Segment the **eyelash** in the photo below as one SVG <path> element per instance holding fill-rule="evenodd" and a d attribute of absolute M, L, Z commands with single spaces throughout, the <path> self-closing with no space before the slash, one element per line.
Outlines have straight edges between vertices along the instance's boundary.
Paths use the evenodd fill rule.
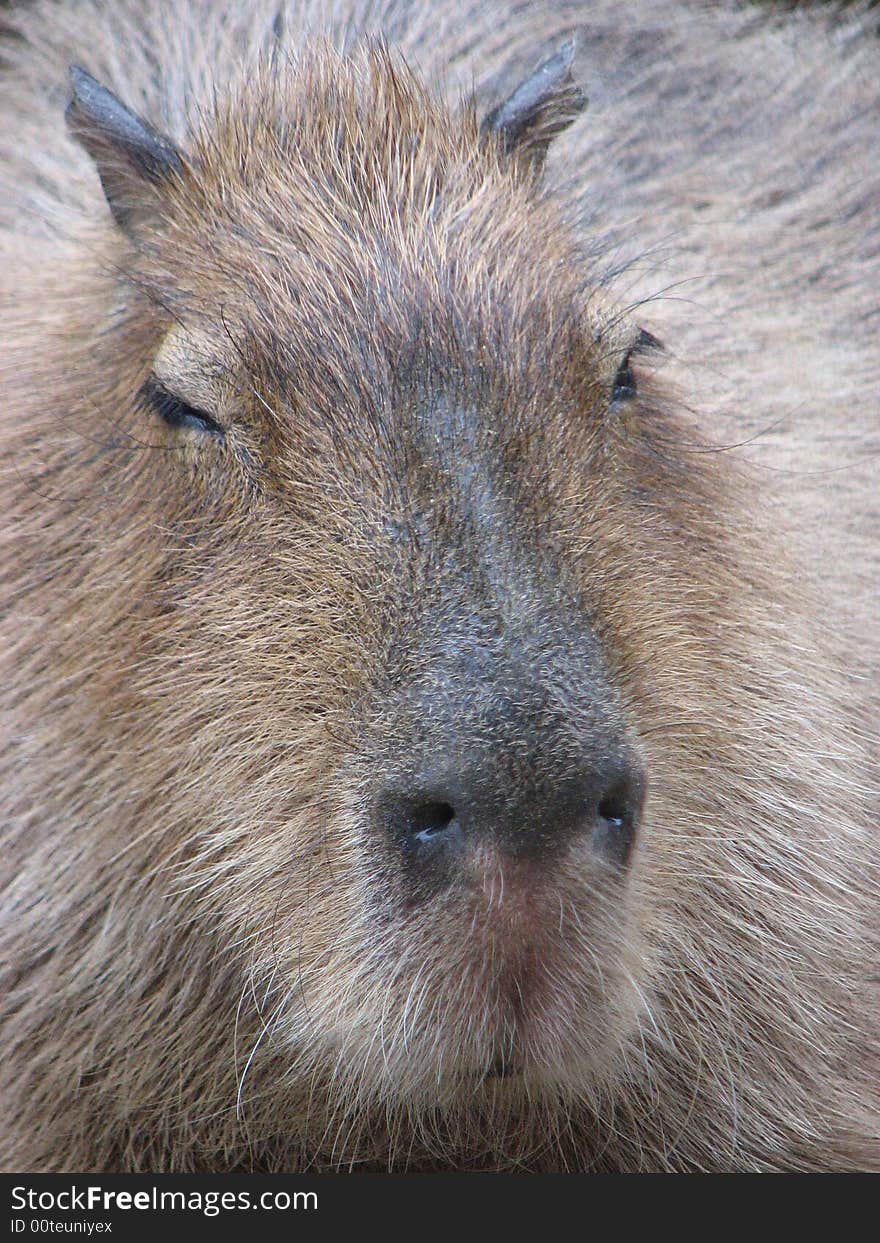
<path fill-rule="evenodd" d="M 144 385 L 141 391 L 142 400 L 154 410 L 171 427 L 188 428 L 220 438 L 224 437 L 224 428 L 208 414 L 186 403 L 172 394 L 157 381 L 151 377 Z"/>

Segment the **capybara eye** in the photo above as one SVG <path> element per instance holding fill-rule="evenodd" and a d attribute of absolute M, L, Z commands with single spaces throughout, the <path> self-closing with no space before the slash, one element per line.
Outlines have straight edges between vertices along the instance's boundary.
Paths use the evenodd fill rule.
<path fill-rule="evenodd" d="M 141 396 L 144 403 L 155 411 L 169 426 L 177 428 L 187 428 L 221 438 L 225 435 L 224 429 L 212 416 L 177 397 L 152 377 L 141 388 Z"/>

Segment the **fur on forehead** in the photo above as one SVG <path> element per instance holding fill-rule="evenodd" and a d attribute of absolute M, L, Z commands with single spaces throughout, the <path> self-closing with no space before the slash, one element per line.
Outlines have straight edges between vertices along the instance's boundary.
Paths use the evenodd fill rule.
<path fill-rule="evenodd" d="M 483 122 L 471 98 L 452 105 L 420 81 L 403 60 L 379 41 L 367 41 L 347 57 L 324 41 L 291 62 L 272 57 L 203 115 L 190 149 L 195 178 L 174 188 L 202 215 L 242 215 L 250 207 L 281 232 L 311 235 L 333 223 L 339 231 L 359 234 L 365 226 L 419 234 L 452 203 L 458 211 L 465 200 L 474 211 L 478 200 L 500 191 L 534 197 L 540 185 L 540 162 L 510 158 L 509 143 Z"/>
<path fill-rule="evenodd" d="M 190 174 L 166 186 L 167 221 L 161 246 L 147 248 L 137 271 L 187 323 L 192 312 L 217 320 L 217 336 L 260 337 L 260 352 L 281 340 L 289 350 L 314 358 L 313 332 L 332 323 L 337 346 L 363 335 L 365 308 L 374 308 L 380 326 L 370 337 L 376 347 L 413 339 L 419 324 L 431 323 L 435 340 L 442 340 L 453 321 L 491 348 L 501 322 L 511 334 L 541 321 L 540 338 L 549 341 L 555 325 L 589 332 L 588 284 L 595 299 L 596 271 L 588 271 L 551 195 L 541 194 L 537 175 L 482 132 L 478 112 L 469 99 L 450 107 L 381 44 L 372 41 L 347 58 L 325 43 L 294 62 L 273 58 L 204 115 L 195 138 L 187 145 Z"/>
<path fill-rule="evenodd" d="M 273 57 L 204 114 L 194 140 L 186 144 L 191 175 L 168 184 L 164 242 L 145 251 L 137 272 L 188 325 L 198 316 L 234 366 L 300 391 L 346 383 L 346 400 L 373 376 L 385 391 L 388 365 L 402 383 L 413 368 L 443 367 L 443 359 L 474 358 L 480 375 L 528 398 L 530 373 L 539 388 L 548 357 L 555 375 L 580 393 L 587 378 L 585 352 L 607 354 L 611 338 L 597 329 L 614 315 L 605 309 L 601 275 L 572 237 L 552 195 L 541 192 L 539 171 L 527 161 L 511 160 L 505 144 L 488 134 L 471 99 L 450 106 L 382 44 L 368 41 L 348 57 L 323 42 L 293 62 Z M 175 374 L 200 362 L 174 353 Z M 430 339 L 432 357 L 424 359 L 419 343 Z M 364 332 L 364 314 L 373 315 L 371 331 Z"/>

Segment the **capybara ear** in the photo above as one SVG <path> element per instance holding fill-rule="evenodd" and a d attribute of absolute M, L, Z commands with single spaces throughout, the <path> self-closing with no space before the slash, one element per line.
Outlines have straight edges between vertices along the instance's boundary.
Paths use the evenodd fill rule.
<path fill-rule="evenodd" d="M 497 134 L 509 154 L 523 154 L 539 167 L 543 164 L 548 146 L 555 136 L 568 127 L 587 106 L 587 98 L 574 81 L 571 71 L 575 49 L 574 41 L 568 41 L 552 56 L 542 62 L 512 93 L 506 100 L 491 110 L 482 122 L 481 131 L 484 135 Z"/>
<path fill-rule="evenodd" d="M 183 157 L 174 144 L 124 104 L 108 89 L 81 67 L 72 66 L 70 72 L 73 94 L 65 115 L 71 134 L 85 149 L 94 161 L 111 211 L 118 224 L 127 232 L 131 232 L 134 222 L 155 200 L 150 190 L 184 168 Z"/>

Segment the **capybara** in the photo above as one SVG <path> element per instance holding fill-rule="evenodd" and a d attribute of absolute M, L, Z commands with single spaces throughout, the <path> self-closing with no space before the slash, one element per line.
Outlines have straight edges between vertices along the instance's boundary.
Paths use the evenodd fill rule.
<path fill-rule="evenodd" d="M 880 421 L 880 52 L 869 12 L 602 0 L 348 4 L 246 0 L 33 0 L 8 8 L 0 54 L 0 412 L 2 416 L 2 1163 L 5 1169 L 105 1171 L 460 1170 L 749 1171 L 878 1169 L 877 499 Z"/>

